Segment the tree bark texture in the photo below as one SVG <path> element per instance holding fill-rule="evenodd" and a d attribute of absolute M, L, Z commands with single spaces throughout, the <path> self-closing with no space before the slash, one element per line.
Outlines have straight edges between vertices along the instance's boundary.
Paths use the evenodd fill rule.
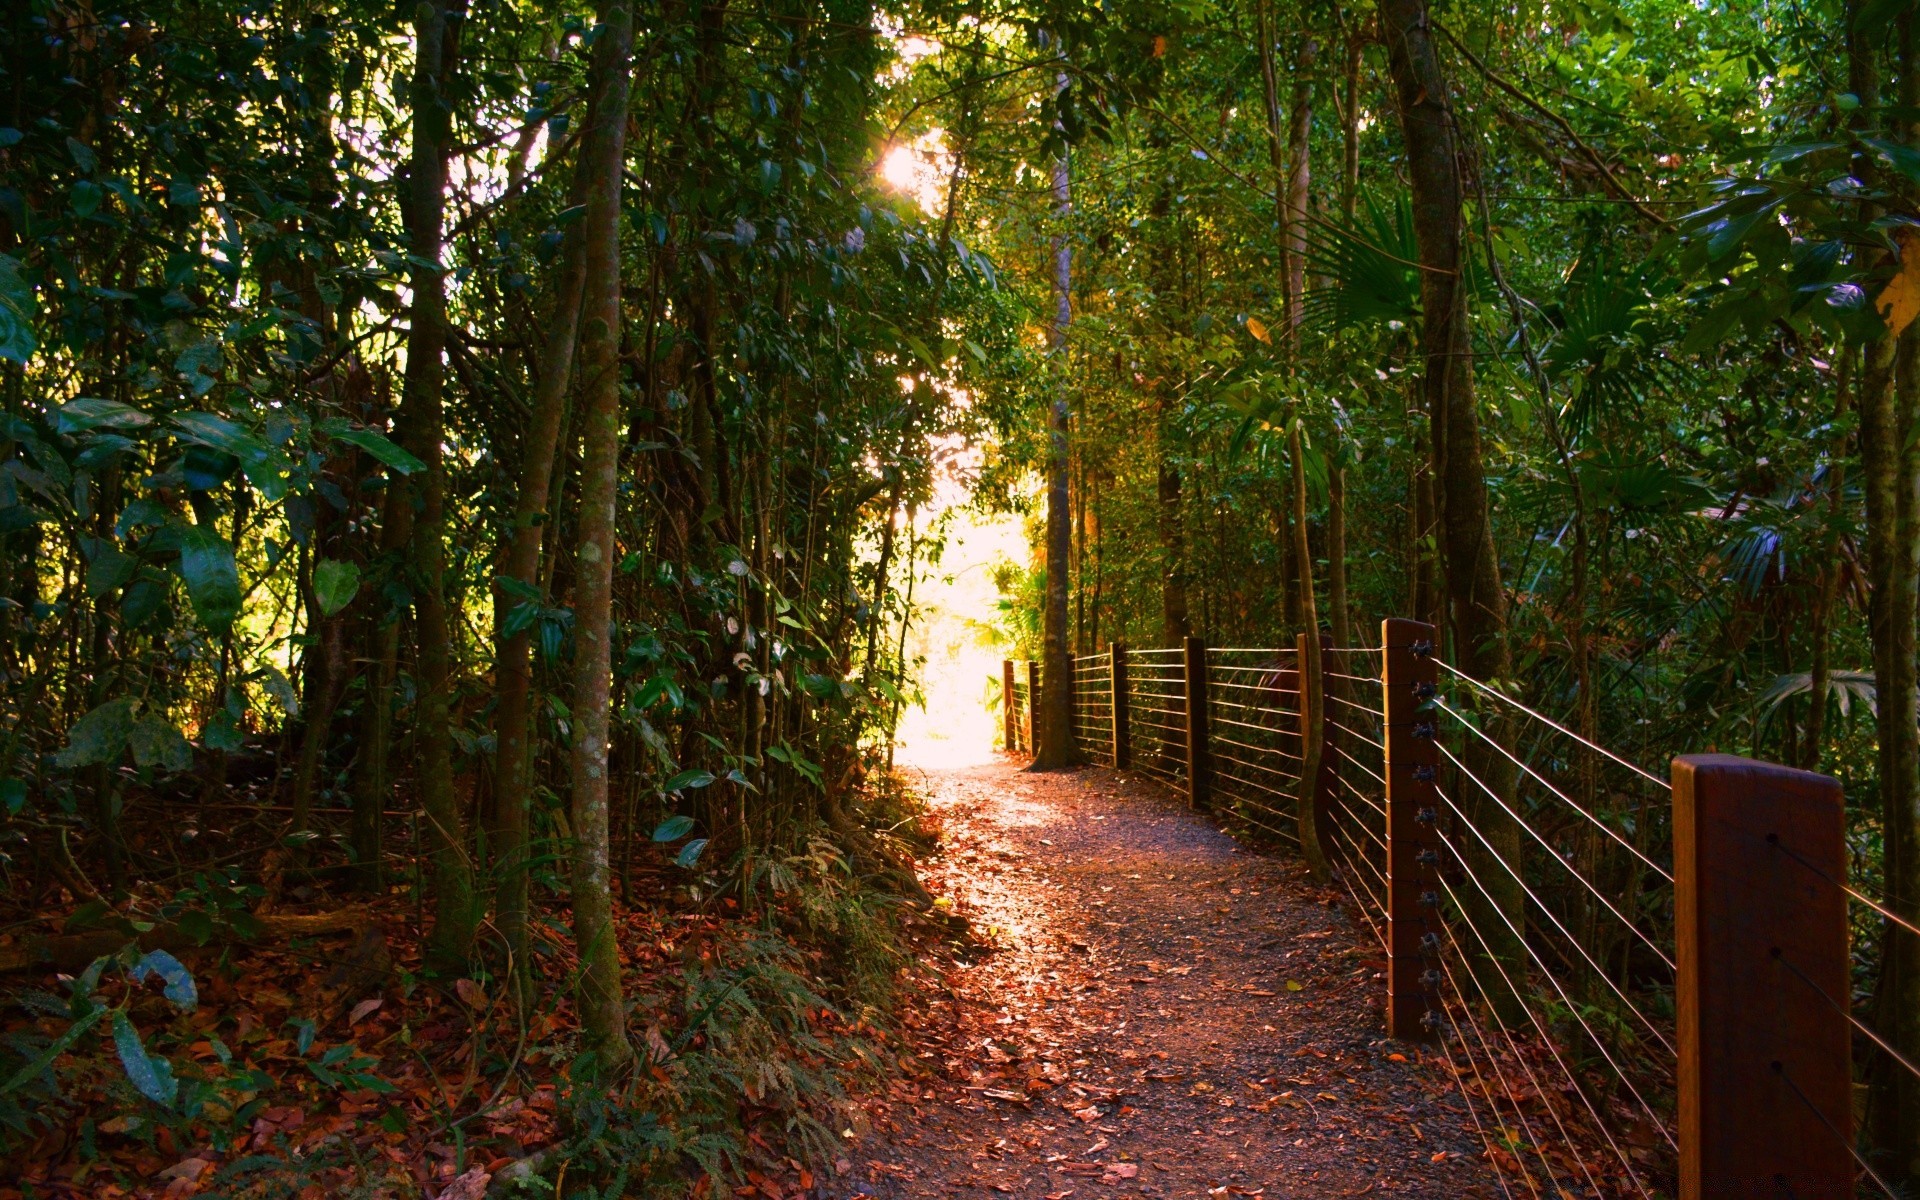
<path fill-rule="evenodd" d="M 443 414 L 446 329 L 445 271 L 441 265 L 452 115 L 446 87 L 456 65 L 463 10 L 460 0 L 425 0 L 416 11 L 417 60 L 411 90 L 413 129 L 409 201 L 406 208 L 414 264 L 410 279 L 414 294 L 402 406 L 410 451 L 426 465 L 414 481 L 415 514 L 410 549 L 414 578 L 417 697 L 414 730 L 418 789 L 433 871 L 434 924 L 428 947 L 428 961 L 440 970 L 457 971 L 466 967 L 477 925 L 472 866 L 463 811 L 456 798 L 451 756 L 451 640 L 444 585 L 445 553 Z"/>
<path fill-rule="evenodd" d="M 1425 0 L 1379 0 L 1378 15 L 1397 98 L 1412 195 L 1413 220 L 1420 261 L 1422 397 L 1430 424 L 1447 614 L 1455 663 L 1473 678 L 1497 685 L 1511 674 L 1505 599 L 1493 539 L 1474 385 L 1463 246 L 1463 175 L 1457 130 Z M 1521 831 L 1500 805 L 1514 793 L 1514 768 L 1480 739 L 1470 739 L 1461 759 L 1477 780 L 1458 779 L 1450 791 L 1486 837 L 1490 851 L 1468 837 L 1468 857 L 1480 886 L 1469 889 L 1469 916 L 1510 971 L 1524 962 L 1524 948 L 1512 931 L 1524 927 L 1524 895 L 1514 873 L 1521 871 Z"/>
<path fill-rule="evenodd" d="M 573 924 L 580 960 L 576 998 L 585 1042 L 603 1068 L 620 1069 L 634 1057 L 627 1033 L 619 954 L 612 912 L 609 812 L 609 743 L 612 670 L 612 598 L 622 406 L 620 350 L 621 335 L 620 218 L 633 30 L 631 8 L 616 2 L 604 10 L 602 35 L 594 50 L 593 70 L 599 103 L 582 152 L 589 183 L 582 233 L 585 263 L 580 358 L 583 422 L 578 569 L 575 587 L 574 723 L 571 774 Z"/>
<path fill-rule="evenodd" d="M 1055 310 L 1049 338 L 1051 402 L 1050 406 L 1046 536 L 1046 596 L 1043 627 L 1043 692 L 1037 709 L 1042 717 L 1033 766 L 1037 769 L 1060 769 L 1071 765 L 1072 664 L 1069 645 L 1069 596 L 1071 548 L 1070 466 L 1069 426 L 1071 417 L 1068 338 L 1071 321 L 1071 216 L 1070 152 L 1064 149 L 1052 166 L 1052 189 L 1056 227 L 1052 241 L 1052 285 Z M 1057 86 L 1064 92 L 1068 81 L 1062 73 Z"/>
<path fill-rule="evenodd" d="M 508 544 L 494 592 L 496 729 L 495 799 L 492 823 L 497 920 L 512 959 L 516 982 L 529 980 L 532 961 L 528 925 L 529 886 L 527 853 L 532 777 L 531 745 L 533 702 L 532 632 L 529 627 L 504 635 L 507 616 L 525 600 L 524 593 L 538 591 L 545 533 L 553 522 L 551 499 L 558 445 L 566 419 L 582 300 L 585 261 L 578 223 L 567 229 L 525 435 L 522 439 L 518 489 Z M 584 159 L 577 168 L 573 202 L 583 200 L 586 179 Z M 600 97 L 590 99 L 589 126 L 595 124 Z"/>

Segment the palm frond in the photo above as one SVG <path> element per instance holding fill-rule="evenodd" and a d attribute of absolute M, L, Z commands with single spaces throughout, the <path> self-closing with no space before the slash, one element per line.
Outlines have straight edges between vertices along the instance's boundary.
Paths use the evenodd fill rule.
<path fill-rule="evenodd" d="M 1355 328 L 1389 326 L 1395 321 L 1412 328 L 1420 319 L 1418 256 L 1410 204 L 1403 195 L 1385 206 L 1369 195 L 1351 222 L 1324 222 L 1313 227 L 1306 240 L 1310 273 L 1326 282 L 1305 292 L 1301 309 L 1305 322 L 1316 328 L 1335 331 Z"/>
<path fill-rule="evenodd" d="M 1872 714 L 1877 715 L 1877 694 L 1874 676 L 1870 671 L 1840 670 L 1829 672 L 1829 697 L 1836 703 L 1843 718 L 1849 715 L 1855 702 L 1862 705 Z M 1770 714 L 1786 701 L 1794 696 L 1811 694 L 1813 683 L 1811 673 L 1792 673 L 1778 676 L 1756 702 Z"/>
<path fill-rule="evenodd" d="M 1556 330 L 1541 359 L 1549 376 L 1563 391 L 1571 393 L 1566 418 L 1569 431 L 1577 439 L 1603 420 L 1629 419 L 1641 413 L 1646 398 L 1676 381 L 1679 368 L 1657 347 L 1660 339 L 1654 320 L 1652 289 L 1643 271 L 1617 270 L 1601 257 L 1578 271 L 1555 316 Z"/>

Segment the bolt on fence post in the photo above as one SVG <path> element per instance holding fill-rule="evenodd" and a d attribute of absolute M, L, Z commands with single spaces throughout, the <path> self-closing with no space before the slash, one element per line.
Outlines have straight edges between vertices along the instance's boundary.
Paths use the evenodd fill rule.
<path fill-rule="evenodd" d="M 1210 805 L 1210 782 L 1207 758 L 1207 672 L 1204 640 L 1189 636 L 1184 642 L 1185 696 L 1187 735 L 1187 769 L 1189 798 L 1193 807 L 1204 809 Z"/>
<path fill-rule="evenodd" d="M 1025 718 L 1026 750 L 1031 754 L 1038 755 L 1037 736 L 1039 726 L 1035 716 L 1041 709 L 1041 665 L 1039 661 L 1029 659 L 1026 664 L 1026 669 L 1028 684 L 1028 697 Z"/>
<path fill-rule="evenodd" d="M 1002 688 L 1003 726 L 1005 749 L 1010 753 L 1018 750 L 1017 709 L 1013 659 L 1003 659 L 1001 684 Z"/>
<path fill-rule="evenodd" d="M 1680 1180 L 1682 1200 L 1727 1196 L 1791 1195 L 1824 1200 L 1853 1197 L 1851 1036 L 1844 1007 L 1850 996 L 1847 900 L 1839 885 L 1847 873 L 1843 792 L 1837 779 L 1731 755 L 1677 756 L 1672 765 Z"/>
<path fill-rule="evenodd" d="M 1110 663 L 1110 697 L 1112 717 L 1112 752 L 1113 764 L 1116 769 L 1127 769 L 1130 765 L 1130 735 L 1128 711 L 1128 683 L 1125 646 L 1121 643 L 1115 641 L 1109 645 Z"/>
<path fill-rule="evenodd" d="M 1386 904 L 1388 959 L 1387 1027 L 1391 1038 L 1412 1041 L 1433 1041 L 1439 1032 L 1433 1014 L 1438 1010 L 1438 930 L 1440 845 L 1437 832 L 1435 720 L 1430 703 L 1437 691 L 1436 630 L 1432 624 L 1392 617 L 1382 622 L 1384 763 L 1386 770 Z"/>

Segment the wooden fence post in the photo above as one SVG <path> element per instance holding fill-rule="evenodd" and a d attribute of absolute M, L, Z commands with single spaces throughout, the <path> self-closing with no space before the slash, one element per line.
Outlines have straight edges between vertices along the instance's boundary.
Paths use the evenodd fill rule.
<path fill-rule="evenodd" d="M 1010 753 L 1018 750 L 1017 709 L 1014 674 L 1014 665 L 1012 659 L 1004 659 L 1002 665 L 1003 726 L 1005 748 Z"/>
<path fill-rule="evenodd" d="M 1207 699 L 1208 695 L 1205 645 L 1202 639 L 1188 636 L 1184 642 L 1185 694 L 1187 737 L 1187 772 L 1190 803 L 1196 808 L 1204 809 L 1210 806 L 1210 782 L 1207 758 Z"/>
<path fill-rule="evenodd" d="M 1308 672 L 1307 634 L 1301 633 L 1296 639 L 1296 659 L 1300 681 L 1300 714 L 1302 771 L 1313 756 L 1307 752 L 1311 746 L 1319 749 L 1318 768 L 1314 781 L 1302 780 L 1300 803 L 1312 803 L 1315 829 L 1323 862 L 1328 856 L 1333 796 L 1338 776 L 1333 754 L 1327 702 L 1329 688 L 1326 676 L 1326 652 L 1333 647 L 1331 634 L 1320 633 L 1320 672 Z"/>
<path fill-rule="evenodd" d="M 1853 1197 L 1851 1032 L 1844 1008 L 1850 997 L 1847 900 L 1839 885 L 1847 871 L 1843 793 L 1838 780 L 1733 755 L 1678 756 L 1672 766 L 1680 1176 L 1682 1200 L 1729 1196 L 1788 1195 L 1825 1200 Z"/>
<path fill-rule="evenodd" d="M 1392 617 L 1382 622 L 1384 759 L 1386 771 L 1386 903 L 1388 955 L 1387 1021 L 1389 1037 L 1412 1041 L 1434 1041 L 1440 935 L 1438 930 L 1440 846 L 1437 829 L 1435 716 L 1429 703 L 1436 693 L 1436 630 L 1430 623 Z"/>
<path fill-rule="evenodd" d="M 1025 717 L 1026 750 L 1030 754 L 1038 755 L 1037 732 L 1040 727 L 1036 720 L 1036 715 L 1041 706 L 1041 666 L 1039 661 L 1029 659 L 1026 664 L 1028 687 L 1027 707 Z"/>
<path fill-rule="evenodd" d="M 1110 644 L 1110 695 L 1112 715 L 1112 756 L 1115 769 L 1127 769 L 1130 765 L 1130 735 L 1128 709 L 1128 684 L 1125 647 L 1122 643 L 1114 642 Z"/>

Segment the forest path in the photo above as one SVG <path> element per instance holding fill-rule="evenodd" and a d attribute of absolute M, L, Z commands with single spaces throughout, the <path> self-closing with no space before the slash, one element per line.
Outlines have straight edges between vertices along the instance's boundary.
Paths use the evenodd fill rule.
<path fill-rule="evenodd" d="M 1459 1096 L 1439 1068 L 1419 1065 L 1408 1048 L 1385 1040 L 1378 1008 L 1383 964 L 1376 944 L 1330 904 L 1335 893 L 1313 887 L 1299 863 L 1247 850 L 1157 783 L 1103 769 L 1035 775 L 1008 758 L 989 765 L 929 772 L 924 781 L 945 831 L 941 851 L 922 869 L 928 886 L 997 948 L 973 965 L 956 962 L 914 1023 L 928 1071 L 867 1104 L 872 1130 L 832 1194 L 878 1200 L 1006 1195 L 1020 1198 L 1470 1196 L 1498 1194 Z"/>

